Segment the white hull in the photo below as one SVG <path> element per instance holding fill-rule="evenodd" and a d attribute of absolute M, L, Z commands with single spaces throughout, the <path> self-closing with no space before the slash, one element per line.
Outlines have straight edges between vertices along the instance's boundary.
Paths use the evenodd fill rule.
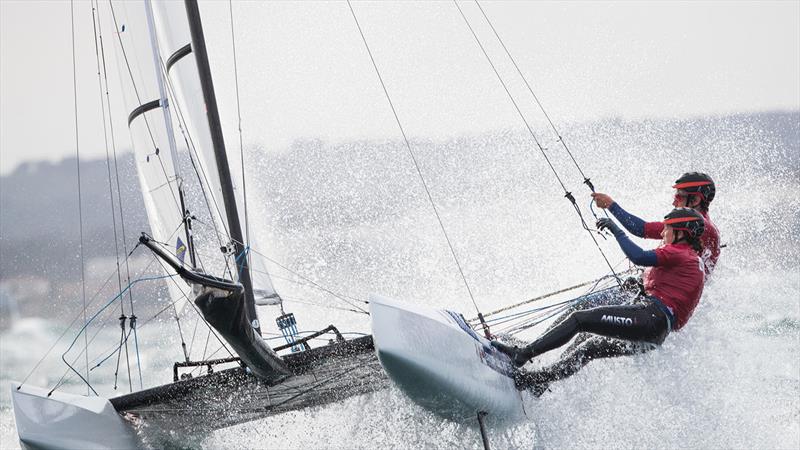
<path fill-rule="evenodd" d="M 406 304 L 373 295 L 369 297 L 374 344 L 380 362 L 389 376 L 412 400 L 439 415 L 458 420 L 475 418 L 478 411 L 486 411 L 492 419 L 511 419 L 521 417 L 525 415 L 520 391 L 516 389 L 513 379 L 513 368 L 508 357 L 491 347 L 489 341 L 466 328 L 455 313 Z"/>
<path fill-rule="evenodd" d="M 57 392 L 48 397 L 48 390 L 25 385 L 18 390 L 20 383 L 11 382 L 11 391 L 17 431 L 22 445 L 28 447 L 47 449 L 132 449 L 140 446 L 133 428 L 120 416 L 107 399 L 95 396 L 89 397 Z"/>

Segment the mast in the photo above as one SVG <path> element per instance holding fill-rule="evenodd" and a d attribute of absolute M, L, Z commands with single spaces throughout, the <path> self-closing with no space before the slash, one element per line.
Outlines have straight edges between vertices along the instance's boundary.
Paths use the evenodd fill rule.
<path fill-rule="evenodd" d="M 245 290 L 245 301 L 249 322 L 260 336 L 260 327 L 256 310 L 252 282 L 247 258 L 243 257 L 245 248 L 243 244 L 244 240 L 231 178 L 211 73 L 199 9 L 196 0 L 185 0 L 185 6 L 190 30 L 192 45 L 192 51 L 195 57 L 204 100 L 206 107 L 206 111 L 223 197 L 230 234 L 236 258 L 236 267 Z"/>

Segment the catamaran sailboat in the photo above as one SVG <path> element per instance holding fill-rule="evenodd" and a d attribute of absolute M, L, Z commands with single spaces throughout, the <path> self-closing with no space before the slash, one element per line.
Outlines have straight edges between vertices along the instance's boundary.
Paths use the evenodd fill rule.
<path fill-rule="evenodd" d="M 200 12 L 196 0 L 177 2 L 144 0 L 153 76 L 148 82 L 137 81 L 129 64 L 127 70 L 135 96 L 127 117 L 151 232 L 142 233 L 133 249 L 124 253 L 148 252 L 163 269 L 159 277 L 128 278 L 117 294 L 87 319 L 62 359 L 90 390 L 88 357 L 84 373 L 65 358 L 82 336 L 88 348 L 88 326 L 120 305 L 122 335 L 113 355 L 127 354 L 130 338 L 137 342 L 137 324 L 130 292 L 137 283 L 159 279 L 167 282 L 176 316 L 185 308 L 194 309 L 231 357 L 192 359 L 184 346 L 184 360 L 173 364 L 173 382 L 111 397 L 69 394 L 55 387 L 41 388 L 13 381 L 11 390 L 18 433 L 22 444 L 45 448 L 129 448 L 139 446 L 147 428 L 213 430 L 285 412 L 328 403 L 384 388 L 392 382 L 418 404 L 443 416 L 458 420 L 491 417 L 514 420 L 525 416 L 524 394 L 515 383 L 516 369 L 507 357 L 489 345 L 491 324 L 498 324 L 507 334 L 526 329 L 570 307 L 569 301 L 504 316 L 496 314 L 549 297 L 543 296 L 469 319 L 454 311 L 432 309 L 374 295 L 357 310 L 370 315 L 372 335 L 349 339 L 333 325 L 301 337 L 293 314 L 287 313 L 266 269 L 264 247 L 248 230 L 243 173 L 230 168 L 231 155 L 226 151 Z M 276 322 L 287 344 L 271 348 L 262 336 L 256 305 L 280 307 Z M 398 116 L 394 117 L 456 264 L 458 260 Z M 390 107 L 395 108 L 352 5 L 347 3 Z M 588 232 L 580 209 L 551 164 L 554 173 Z M 321 335 L 331 338 L 327 346 L 310 347 Z M 117 31 L 120 52 L 128 65 L 127 49 Z M 116 30 L 122 29 L 116 21 L 112 2 L 108 2 Z M 205 368 L 205 373 L 191 375 L 186 369 Z M 102 52 L 102 32 L 95 37 Z M 528 126 L 541 153 L 548 157 Z M 593 281 L 594 288 L 610 277 Z M 97 18 L 95 32 L 102 29 Z M 569 151 L 559 133 L 559 142 Z M 589 178 L 583 180 L 593 190 Z"/>

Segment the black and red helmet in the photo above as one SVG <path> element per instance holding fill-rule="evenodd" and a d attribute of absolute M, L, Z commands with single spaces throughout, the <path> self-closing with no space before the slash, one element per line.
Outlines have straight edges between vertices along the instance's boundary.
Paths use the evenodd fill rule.
<path fill-rule="evenodd" d="M 698 238 L 703 234 L 705 227 L 705 221 L 702 215 L 693 209 L 691 208 L 680 207 L 674 209 L 664 217 L 663 225 L 669 225 L 675 230 L 681 230 L 687 232 L 691 237 Z"/>
<path fill-rule="evenodd" d="M 715 185 L 713 180 L 708 174 L 697 172 L 687 172 L 677 179 L 672 187 L 683 191 L 691 195 L 696 195 L 709 204 L 713 201 L 715 194 Z"/>

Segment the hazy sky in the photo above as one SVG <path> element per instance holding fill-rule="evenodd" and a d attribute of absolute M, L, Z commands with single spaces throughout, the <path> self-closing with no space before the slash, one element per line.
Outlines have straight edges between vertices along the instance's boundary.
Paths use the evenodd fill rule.
<path fill-rule="evenodd" d="M 800 2 L 485 2 L 481 3 L 556 123 L 608 117 L 677 117 L 800 108 Z M 283 2 L 233 2 L 245 142 L 257 143 L 278 151 L 297 139 L 399 138 L 397 129 L 345 2 Z M 409 135 L 438 138 L 502 128 L 518 128 L 522 125 L 452 2 L 355 2 L 354 7 Z M 0 0 L 0 173 L 8 173 L 24 160 L 56 160 L 76 153 L 69 1 L 26 1 Z M 90 1 L 75 0 L 79 141 L 82 158 L 105 154 Z M 235 127 L 230 18 L 227 0 L 201 4 L 226 131 Z M 124 70 L 114 55 L 118 50 L 106 0 L 99 7 L 111 87 L 112 109 L 118 149 L 130 148 L 126 119 L 133 97 L 118 86 Z M 537 115 L 524 89 L 473 2 L 461 2 L 462 7 L 528 115 Z M 118 19 L 127 25 L 126 39 L 140 30 L 142 1 L 114 2 Z"/>

